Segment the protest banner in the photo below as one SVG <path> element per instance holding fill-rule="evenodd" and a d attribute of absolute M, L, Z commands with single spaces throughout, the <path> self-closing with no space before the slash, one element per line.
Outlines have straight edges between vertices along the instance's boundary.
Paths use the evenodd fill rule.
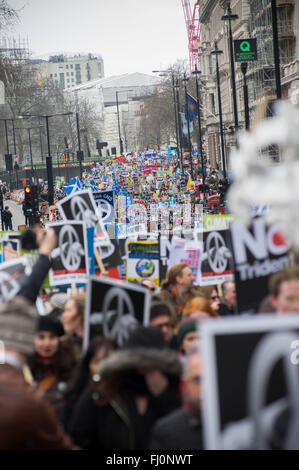
<path fill-rule="evenodd" d="M 289 246 L 280 229 L 279 224 L 273 224 L 267 225 L 262 217 L 258 217 L 252 220 L 252 224 L 248 228 L 240 224 L 234 223 L 231 227 L 231 232 L 232 250 L 234 265 L 236 288 L 238 311 L 240 313 L 257 313 L 261 303 L 268 294 L 268 285 L 269 277 L 274 273 L 288 266 L 293 263 L 293 255 L 289 253 Z"/>
<path fill-rule="evenodd" d="M 4 302 L 15 297 L 18 293 L 21 287 L 23 286 L 31 272 L 31 268 L 27 257 L 24 256 L 17 259 L 1 263 L 0 266 L 0 301 Z"/>
<path fill-rule="evenodd" d="M 14 259 L 19 258 L 21 254 L 21 251 L 20 240 L 16 240 L 12 239 L 13 240 L 2 241 L 2 261 L 5 262 Z"/>
<path fill-rule="evenodd" d="M 101 212 L 100 213 L 101 219 L 103 224 L 112 223 L 115 221 L 114 195 L 114 191 L 112 190 L 110 191 L 93 191 L 92 195 L 98 208 L 99 208 Z"/>
<path fill-rule="evenodd" d="M 159 241 L 127 241 L 127 254 L 126 277 L 126 281 L 139 281 L 146 278 L 150 278 L 155 282 L 158 287 L 159 283 Z"/>
<path fill-rule="evenodd" d="M 108 278 L 92 276 L 88 281 L 84 336 L 83 350 L 86 350 L 90 341 L 93 336 L 100 334 L 108 338 L 112 338 L 116 340 L 118 345 L 121 346 L 127 338 L 130 332 L 140 324 L 146 326 L 149 322 L 150 291 L 144 287 Z"/>
<path fill-rule="evenodd" d="M 51 255 L 52 261 L 52 266 L 49 273 L 50 283 L 52 286 L 61 285 L 67 285 L 73 283 L 86 283 L 89 272 L 88 253 L 86 227 L 85 223 L 81 222 L 67 221 L 69 222 L 57 222 L 47 224 L 46 228 L 54 228 L 57 238 L 57 246 L 53 251 Z"/>
<path fill-rule="evenodd" d="M 172 238 L 169 257 L 168 269 L 172 267 L 174 264 L 181 263 L 187 263 L 196 279 L 199 268 L 202 249 L 202 242 L 195 240 L 184 239 L 173 237 Z"/>
<path fill-rule="evenodd" d="M 68 221 L 73 220 L 81 221 L 85 223 L 87 227 L 94 227 L 95 229 L 94 235 L 96 247 L 106 242 L 109 238 L 103 225 L 100 216 L 99 217 L 95 202 L 90 191 L 86 190 L 87 191 L 78 191 L 63 199 L 56 204 L 59 211 L 63 219 Z"/>
<path fill-rule="evenodd" d="M 247 449 L 294 448 L 298 449 L 298 429 L 294 424 L 298 422 L 299 370 L 299 318 L 298 314 L 282 315 L 266 315 L 229 318 L 203 321 L 200 327 L 201 342 L 200 351 L 203 368 L 202 373 L 202 405 L 205 448 L 209 450 L 238 449 Z M 297 410 L 291 422 L 289 411 L 293 412 Z"/>
<path fill-rule="evenodd" d="M 197 284 L 204 286 L 216 284 L 220 284 L 226 281 L 230 281 L 234 279 L 233 263 L 231 251 L 230 230 L 214 230 L 212 231 L 205 231 L 201 234 L 199 233 L 196 235 L 202 236 L 203 242 L 203 248 L 201 257 L 200 268 L 197 274 Z"/>

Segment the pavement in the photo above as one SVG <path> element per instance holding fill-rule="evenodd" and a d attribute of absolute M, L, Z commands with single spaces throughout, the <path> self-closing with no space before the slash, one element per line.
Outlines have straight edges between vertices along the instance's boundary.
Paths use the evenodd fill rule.
<path fill-rule="evenodd" d="M 3 203 L 4 207 L 4 209 L 7 205 L 13 216 L 12 218 L 12 222 L 13 230 L 18 230 L 18 225 L 24 225 L 25 223 L 25 216 L 23 215 L 22 206 L 11 200 L 8 200 L 4 199 Z"/>

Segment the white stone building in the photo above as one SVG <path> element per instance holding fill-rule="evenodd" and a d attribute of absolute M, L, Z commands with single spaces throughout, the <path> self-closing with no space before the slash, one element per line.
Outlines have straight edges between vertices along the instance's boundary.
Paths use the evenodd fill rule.
<path fill-rule="evenodd" d="M 101 140 L 108 143 L 108 148 L 110 152 L 115 148 L 118 155 L 120 151 L 120 141 L 119 136 L 121 136 L 124 152 L 128 152 L 139 148 L 137 131 L 140 117 L 139 112 L 144 98 L 154 93 L 157 87 L 161 82 L 161 78 L 136 72 L 94 80 L 86 84 L 74 87 L 65 91 L 73 93 L 77 96 L 80 107 L 80 97 L 87 99 L 95 108 L 100 120 Z M 118 111 L 117 108 L 117 100 L 118 102 Z"/>

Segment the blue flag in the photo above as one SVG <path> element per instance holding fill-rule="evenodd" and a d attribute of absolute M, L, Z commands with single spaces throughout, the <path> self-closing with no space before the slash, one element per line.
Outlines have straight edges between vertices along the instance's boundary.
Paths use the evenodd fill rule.
<path fill-rule="evenodd" d="M 197 100 L 195 100 L 188 92 L 187 94 L 187 102 L 185 105 L 185 115 L 186 121 L 188 118 L 188 113 L 189 115 L 189 121 L 191 121 L 191 122 L 195 119 L 198 114 Z M 188 109 L 187 107 L 188 105 Z"/>
<path fill-rule="evenodd" d="M 79 178 L 77 177 L 71 179 L 69 184 L 68 185 L 64 185 L 63 188 L 65 191 L 67 195 L 69 195 L 82 189 L 82 186 Z"/>
<path fill-rule="evenodd" d="M 184 113 L 180 113 L 181 117 L 183 133 L 185 135 L 189 134 L 188 133 L 188 128 L 187 119 L 185 117 Z M 193 130 L 193 122 L 191 121 L 189 121 L 189 126 L 190 134 Z"/>

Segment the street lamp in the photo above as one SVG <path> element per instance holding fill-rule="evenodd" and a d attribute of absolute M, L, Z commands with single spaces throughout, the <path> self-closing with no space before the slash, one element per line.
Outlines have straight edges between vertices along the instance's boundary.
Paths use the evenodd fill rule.
<path fill-rule="evenodd" d="M 175 127 L 178 156 L 181 156 L 181 151 L 182 153 L 181 147 L 181 143 L 179 140 L 179 133 L 178 129 L 179 123 L 179 115 L 178 117 L 179 112 L 177 108 L 176 95 L 175 82 L 174 73 L 173 71 L 165 70 L 159 71 L 161 70 L 154 70 L 151 72 L 155 73 L 159 73 L 160 75 L 158 76 L 168 76 L 169 72 L 171 72 L 172 82 L 173 97 L 174 109 Z M 181 171 L 182 169 L 182 157 L 181 159 Z"/>
<path fill-rule="evenodd" d="M 184 82 L 185 96 L 185 100 L 187 112 L 187 123 L 188 137 L 189 157 L 191 169 L 191 176 L 192 182 L 194 179 L 193 168 L 192 149 L 191 142 L 190 129 L 189 110 L 187 94 L 187 83 L 189 79 L 185 74 L 183 80 L 182 78 L 182 82 Z"/>
<path fill-rule="evenodd" d="M 26 128 L 28 132 L 29 146 L 30 157 L 31 165 L 31 175 L 32 181 L 34 184 L 35 180 L 35 175 L 33 161 L 32 151 L 31 140 L 31 135 L 30 131 L 34 129 L 40 129 L 44 126 L 35 126 L 31 127 L 28 127 Z"/>
<path fill-rule="evenodd" d="M 246 77 L 247 70 L 248 64 L 247 62 L 241 62 L 241 69 L 243 76 L 244 80 L 243 87 L 244 103 L 245 119 L 245 126 L 246 130 L 249 130 L 250 124 L 249 112 L 248 95 L 248 89 Z"/>
<path fill-rule="evenodd" d="M 198 78 L 198 74 L 202 74 L 201 73 L 197 68 L 197 64 L 195 64 L 195 70 L 191 73 L 195 74 L 196 82 L 197 103 L 198 124 L 199 129 L 198 136 L 198 140 L 199 146 L 198 144 L 199 154 L 201 159 L 202 173 L 202 178 L 204 194 L 204 200 L 206 199 L 205 182 L 205 173 L 204 162 L 202 144 L 202 138 L 201 119 L 200 112 L 199 95 Z"/>
<path fill-rule="evenodd" d="M 11 179 L 12 161 L 12 156 L 9 152 L 9 143 L 8 136 L 7 121 L 11 119 L 7 118 L 1 118 L 0 120 L 5 122 L 4 123 L 5 127 L 6 143 L 7 154 L 5 155 L 5 159 L 6 167 L 8 167 L 9 176 L 9 180 L 10 192 L 11 190 Z"/>
<path fill-rule="evenodd" d="M 235 128 L 237 132 L 239 126 L 238 121 L 237 98 L 236 92 L 235 71 L 234 63 L 233 46 L 233 41 L 231 25 L 231 21 L 239 18 L 237 14 L 232 14 L 232 10 L 229 4 L 227 8 L 227 13 L 221 17 L 221 20 L 226 21 L 228 21 L 229 29 L 229 44 L 230 58 L 231 74 L 231 78 L 233 98 Z"/>
<path fill-rule="evenodd" d="M 130 89 L 128 90 L 126 90 L 116 91 L 116 103 L 117 109 L 118 125 L 119 143 L 120 148 L 120 152 L 121 156 L 123 153 L 123 142 L 121 137 L 120 124 L 119 108 L 118 95 L 120 93 L 122 93 L 126 92 L 126 93 L 134 91 L 135 90 Z"/>
<path fill-rule="evenodd" d="M 225 152 L 224 149 L 224 139 L 223 130 L 222 109 L 221 97 L 220 80 L 219 68 L 218 59 L 218 55 L 223 53 L 223 51 L 219 50 L 217 44 L 217 42 L 215 42 L 215 49 L 210 54 L 215 55 L 216 59 L 216 72 L 217 84 L 218 98 L 219 118 L 220 128 L 221 144 L 222 162 L 224 177 L 226 177 Z"/>
<path fill-rule="evenodd" d="M 46 119 L 47 147 L 48 145 L 48 155 L 46 158 L 47 175 L 48 183 L 48 198 L 49 206 L 53 205 L 54 203 L 53 177 L 52 160 L 50 146 L 49 123 L 49 118 L 57 116 L 62 116 L 71 115 L 74 113 L 70 112 L 65 112 L 67 113 L 57 113 L 49 115 L 37 115 L 35 114 L 31 115 L 27 114 L 19 117 L 24 118 L 32 118 L 34 117 L 41 118 L 41 117 Z"/>

